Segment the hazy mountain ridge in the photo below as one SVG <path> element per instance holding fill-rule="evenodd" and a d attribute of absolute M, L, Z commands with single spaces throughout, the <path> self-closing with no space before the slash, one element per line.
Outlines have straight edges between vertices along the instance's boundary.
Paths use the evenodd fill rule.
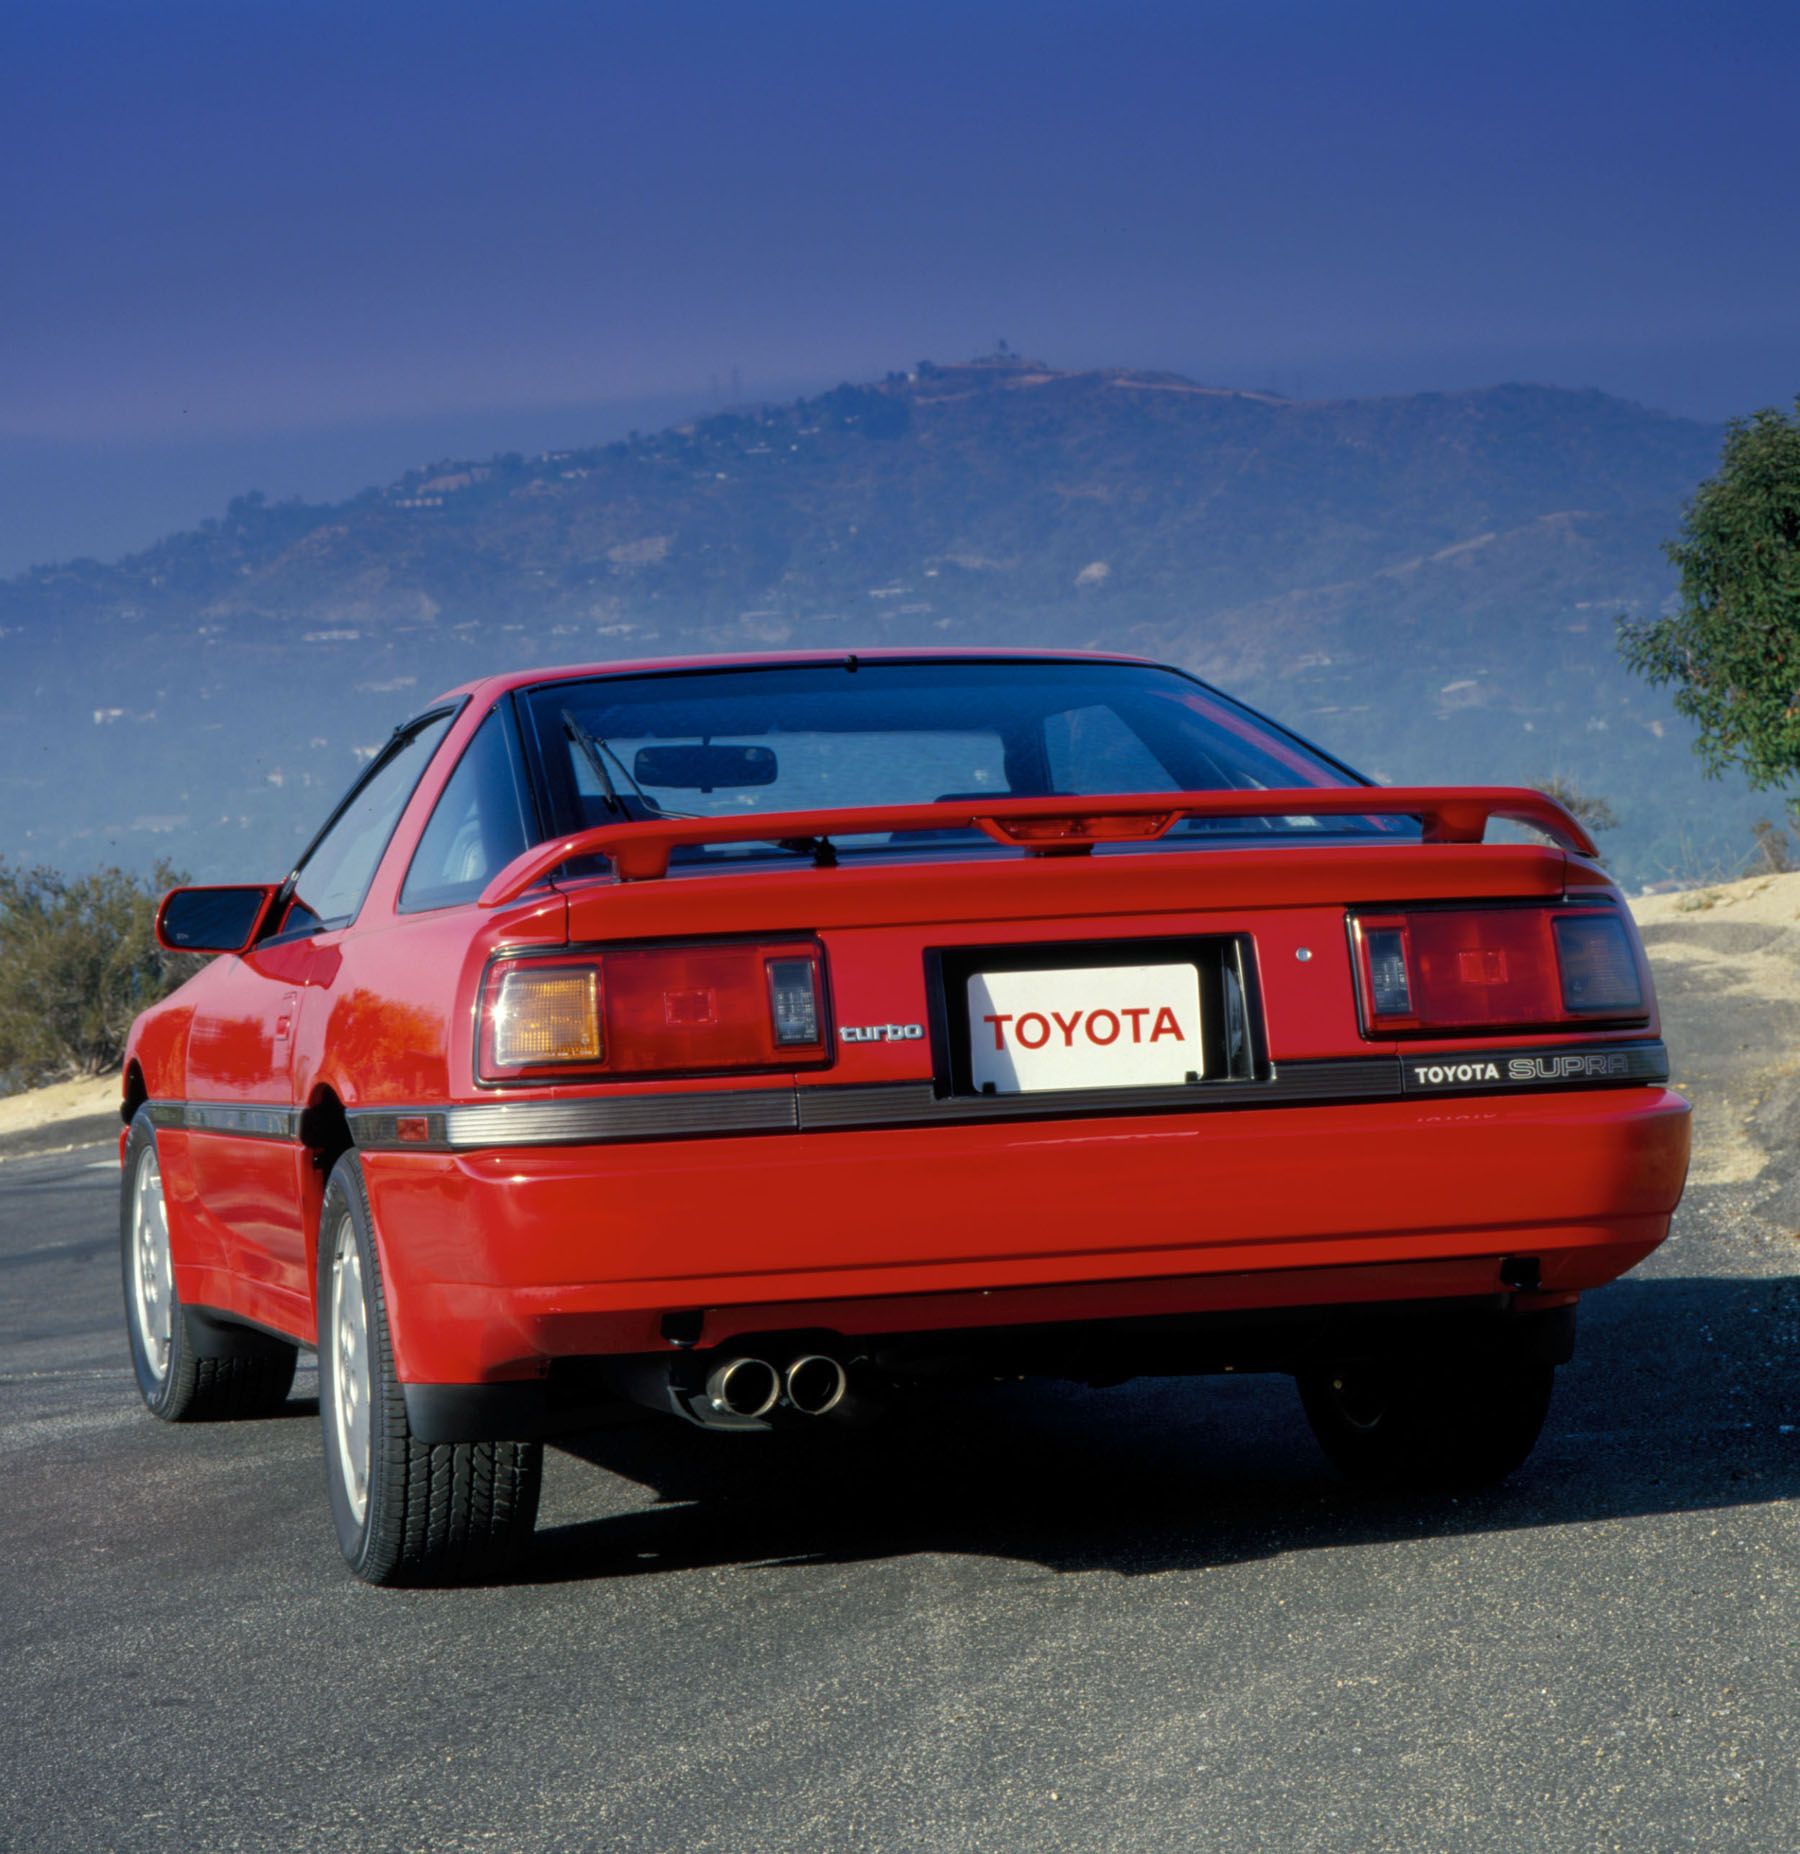
<path fill-rule="evenodd" d="M 1738 855 L 1758 802 L 1703 783 L 1665 701 L 1625 675 L 1612 648 L 1616 616 L 1653 610 L 1671 587 L 1660 544 L 1718 453 L 1718 431 L 1590 392 L 1521 386 L 1367 401 L 1297 402 L 1116 369 L 1070 375 L 1010 359 L 919 371 L 591 449 L 435 465 L 336 505 L 235 501 L 224 517 L 111 565 L 82 561 L 0 582 L 0 764 L 8 854 L 72 862 L 168 853 L 211 872 L 260 873 L 282 861 L 394 720 L 441 688 L 492 667 L 776 645 L 1088 644 L 1161 654 L 1213 676 L 1370 770 L 1392 778 L 1529 778 L 1561 773 L 1610 796 L 1622 815 L 1608 848 L 1634 880 Z"/>

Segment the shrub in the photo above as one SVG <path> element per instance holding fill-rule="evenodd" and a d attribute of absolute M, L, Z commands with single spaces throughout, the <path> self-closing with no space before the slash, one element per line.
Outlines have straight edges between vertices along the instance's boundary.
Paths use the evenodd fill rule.
<path fill-rule="evenodd" d="M 15 868 L 0 860 L 0 1093 L 76 1076 L 100 1074 L 119 1064 L 133 1017 L 188 976 L 198 962 L 166 956 L 154 942 L 153 923 L 158 895 L 184 878 L 161 864 L 146 879 L 112 867 L 77 877 L 44 868 Z"/>
<path fill-rule="evenodd" d="M 1539 789 L 1558 801 L 1582 824 L 1591 831 L 1611 829 L 1617 825 L 1617 816 L 1611 803 L 1604 797 L 1582 791 L 1568 778 L 1553 776 L 1539 782 Z"/>
<path fill-rule="evenodd" d="M 1793 871 L 1792 843 L 1787 833 L 1768 818 L 1758 818 L 1753 825 L 1753 834 L 1756 846 L 1750 866 L 1751 874 L 1783 874 Z"/>

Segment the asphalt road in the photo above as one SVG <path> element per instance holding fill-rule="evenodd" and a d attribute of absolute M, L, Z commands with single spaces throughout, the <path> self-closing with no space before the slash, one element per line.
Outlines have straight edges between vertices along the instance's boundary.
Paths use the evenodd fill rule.
<path fill-rule="evenodd" d="M 1794 1240 L 1753 1187 L 1698 1188 L 1673 1239 L 1640 1273 L 1592 1298 L 1537 1455 L 1506 1488 L 1461 1501 L 1359 1496 L 1332 1478 L 1282 1379 L 1147 1383 L 1106 1392 L 1020 1391 L 909 1416 L 851 1452 L 640 1427 L 550 1455 L 536 1578 L 518 1587 L 414 1595 L 361 1588 L 341 1567 L 326 1515 L 311 1373 L 282 1420 L 172 1429 L 142 1413 L 124 1359 L 111 1155 L 91 1148 L 0 1166 L 0 1846 L 33 1854 L 69 1849 L 1152 1850 L 1791 1849 L 1800 1844 L 1800 1293 Z"/>

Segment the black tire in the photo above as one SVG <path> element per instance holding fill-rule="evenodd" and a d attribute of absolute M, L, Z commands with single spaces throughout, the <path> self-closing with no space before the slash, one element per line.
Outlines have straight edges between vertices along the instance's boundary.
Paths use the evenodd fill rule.
<path fill-rule="evenodd" d="M 356 1576 L 377 1586 L 481 1582 L 501 1579 L 519 1564 L 531 1543 L 541 1484 L 542 1448 L 531 1441 L 425 1444 L 412 1435 L 394 1362 L 372 1216 L 358 1158 L 349 1153 L 333 1169 L 323 1201 L 318 1246 L 318 1295 L 320 1407 L 328 1496 L 341 1551 Z M 366 1442 L 359 1445 L 358 1388 L 366 1391 Z M 358 1344 L 367 1372 L 355 1369 Z"/>
<path fill-rule="evenodd" d="M 1460 1359 L 1358 1361 L 1301 1373 L 1298 1380 L 1303 1406 L 1318 1442 L 1342 1473 L 1360 1483 L 1388 1487 L 1471 1488 L 1497 1483 L 1524 1463 L 1542 1430 L 1553 1388 L 1554 1366 L 1545 1359 L 1509 1348 L 1476 1351 Z"/>
<path fill-rule="evenodd" d="M 155 1130 L 146 1112 L 135 1117 L 127 1144 L 121 1184 L 121 1270 L 127 1335 L 137 1384 L 147 1409 L 167 1422 L 247 1419 L 269 1415 L 286 1403 L 296 1370 L 298 1347 L 263 1332 L 211 1318 L 182 1305 L 175 1287 Z"/>

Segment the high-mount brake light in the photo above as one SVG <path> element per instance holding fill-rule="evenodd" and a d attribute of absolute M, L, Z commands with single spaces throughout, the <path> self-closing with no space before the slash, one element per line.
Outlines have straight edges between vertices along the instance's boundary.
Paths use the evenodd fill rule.
<path fill-rule="evenodd" d="M 778 941 L 633 947 L 607 950 L 578 961 L 527 956 L 498 959 L 488 972 L 481 1011 L 479 1072 L 482 1080 L 546 1080 L 581 1075 L 610 1076 L 701 1074 L 824 1063 L 829 1058 L 819 949 L 811 942 Z M 581 997 L 589 1002 L 584 1026 Z"/>
<path fill-rule="evenodd" d="M 1098 843 L 1156 840 L 1171 830 L 1179 814 L 1173 810 L 1156 814 L 1049 817 L 998 817 L 977 819 L 984 832 L 998 842 L 1043 850 L 1086 850 Z"/>
<path fill-rule="evenodd" d="M 1371 1035 L 1420 1036 L 1484 1031 L 1498 1034 L 1577 1024 L 1639 1025 L 1649 1020 L 1648 993 L 1633 935 L 1617 909 L 1558 905 L 1423 908 L 1353 915 L 1352 930 L 1364 1024 Z"/>

